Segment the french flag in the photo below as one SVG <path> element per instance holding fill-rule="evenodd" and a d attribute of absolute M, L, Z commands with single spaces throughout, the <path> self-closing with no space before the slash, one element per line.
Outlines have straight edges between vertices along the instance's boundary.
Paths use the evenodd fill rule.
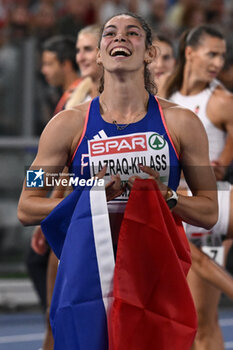
<path fill-rule="evenodd" d="M 77 189 L 61 202 L 42 223 L 42 229 L 50 245 L 60 260 L 51 309 L 51 324 L 55 341 L 54 350 L 190 350 L 196 331 L 197 323 L 195 308 L 186 280 L 186 276 L 191 263 L 188 245 L 181 222 L 174 219 L 154 181 L 136 179 L 127 204 L 119 236 L 116 259 L 115 263 L 105 192 L 92 187 L 84 190 Z"/>

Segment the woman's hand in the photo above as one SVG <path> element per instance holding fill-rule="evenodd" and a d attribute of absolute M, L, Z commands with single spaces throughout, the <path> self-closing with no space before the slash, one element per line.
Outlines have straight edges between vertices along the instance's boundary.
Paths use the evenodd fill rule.
<path fill-rule="evenodd" d="M 106 193 L 107 201 L 110 201 L 119 196 L 125 191 L 126 187 L 125 185 L 122 185 L 122 182 L 119 174 L 111 176 L 111 181 L 109 182 L 105 185 L 105 189 Z M 97 178 L 101 179 L 102 178 L 103 178 L 106 172 L 106 166 L 97 174 Z"/>
<path fill-rule="evenodd" d="M 160 181 L 160 177 L 159 172 L 158 172 L 147 166 L 144 166 L 140 164 L 139 166 L 140 170 L 141 170 L 149 175 L 149 177 L 147 178 L 155 180 L 164 198 L 166 198 L 167 194 L 167 186 Z M 141 178 L 138 176 L 131 176 L 128 181 L 128 187 L 131 189 L 136 178 Z"/>
<path fill-rule="evenodd" d="M 226 167 L 225 167 L 217 160 L 215 160 L 211 162 L 211 166 L 213 167 L 214 173 L 217 181 L 223 181 L 224 178 L 226 173 Z"/>
<path fill-rule="evenodd" d="M 37 226 L 34 231 L 31 240 L 31 246 L 34 251 L 38 254 L 40 255 L 44 255 L 47 251 L 48 249 L 48 245 L 47 245 L 45 237 L 42 231 L 40 226 Z"/>

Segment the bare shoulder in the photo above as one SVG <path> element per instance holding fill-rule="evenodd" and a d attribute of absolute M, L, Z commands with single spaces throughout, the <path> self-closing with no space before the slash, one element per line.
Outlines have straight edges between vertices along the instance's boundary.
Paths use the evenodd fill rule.
<path fill-rule="evenodd" d="M 191 144 L 195 134 L 196 141 L 200 138 L 206 138 L 206 134 L 203 125 L 197 116 L 190 110 L 167 100 L 158 97 L 158 100 L 162 109 L 166 125 L 170 134 L 174 144 L 178 153 L 181 154 L 184 146 L 187 147 L 188 142 Z"/>
<path fill-rule="evenodd" d="M 214 91 L 213 95 L 214 95 L 217 100 L 218 103 L 231 101 L 232 103 L 233 94 L 228 90 L 223 86 L 225 85 L 219 84 Z"/>
<path fill-rule="evenodd" d="M 211 97 L 209 104 L 209 112 L 212 117 L 213 114 L 214 119 L 217 121 L 222 122 L 226 122 L 225 118 L 227 119 L 231 118 L 232 120 L 232 112 L 233 98 L 233 94 L 222 85 L 218 85 L 214 91 Z"/>
<path fill-rule="evenodd" d="M 232 112 L 233 98 L 233 94 L 229 91 L 220 83 L 219 84 L 214 90 L 209 100 L 207 107 L 207 113 L 208 117 L 212 122 L 215 126 L 224 131 L 228 131 L 229 133 L 229 125 L 232 129 L 233 123 Z"/>

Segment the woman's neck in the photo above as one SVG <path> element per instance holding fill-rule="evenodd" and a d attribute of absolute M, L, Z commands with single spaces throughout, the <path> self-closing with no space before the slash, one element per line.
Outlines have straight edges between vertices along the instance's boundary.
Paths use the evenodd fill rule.
<path fill-rule="evenodd" d="M 105 77 L 104 90 L 100 97 L 100 103 L 101 113 L 104 119 L 109 122 L 118 121 L 116 122 L 122 124 L 131 123 L 135 122 L 143 118 L 147 111 L 147 107 L 149 95 L 144 86 L 144 76 L 138 79 L 132 78 L 132 75 L 127 77 L 122 77 L 110 75 Z M 114 87 L 114 90 L 111 88 Z"/>
<path fill-rule="evenodd" d="M 199 93 L 204 90 L 207 86 L 208 84 L 205 82 L 199 79 L 197 75 L 192 72 L 187 66 L 185 66 L 184 71 L 184 73 L 182 85 L 180 91 L 180 93 L 187 96 L 190 95 L 195 95 Z"/>
<path fill-rule="evenodd" d="M 91 98 L 94 98 L 99 95 L 99 84 L 100 86 L 99 80 L 92 80 L 92 84 L 91 88 L 90 93 Z"/>

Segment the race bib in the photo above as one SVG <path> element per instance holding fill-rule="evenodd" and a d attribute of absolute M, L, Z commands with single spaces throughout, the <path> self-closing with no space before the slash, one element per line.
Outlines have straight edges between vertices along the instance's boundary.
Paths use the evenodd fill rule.
<path fill-rule="evenodd" d="M 202 246 L 201 250 L 205 253 L 212 259 L 221 266 L 223 266 L 224 260 L 224 247 L 222 246 Z"/>
<path fill-rule="evenodd" d="M 96 176 L 101 169 L 105 166 L 107 167 L 105 179 L 107 183 L 111 180 L 111 176 L 113 175 L 120 174 L 122 182 L 127 182 L 128 178 L 133 175 L 136 175 L 142 178 L 147 178 L 148 176 L 139 169 L 139 164 L 146 165 L 159 172 L 161 181 L 167 185 L 168 185 L 170 160 L 169 153 L 169 147 L 167 141 L 160 135 L 154 132 L 147 132 L 143 133 L 139 133 L 120 136 L 109 137 L 104 139 L 94 140 L 88 140 L 89 162 L 91 176 Z M 124 197 L 127 194 L 123 194 Z"/>

